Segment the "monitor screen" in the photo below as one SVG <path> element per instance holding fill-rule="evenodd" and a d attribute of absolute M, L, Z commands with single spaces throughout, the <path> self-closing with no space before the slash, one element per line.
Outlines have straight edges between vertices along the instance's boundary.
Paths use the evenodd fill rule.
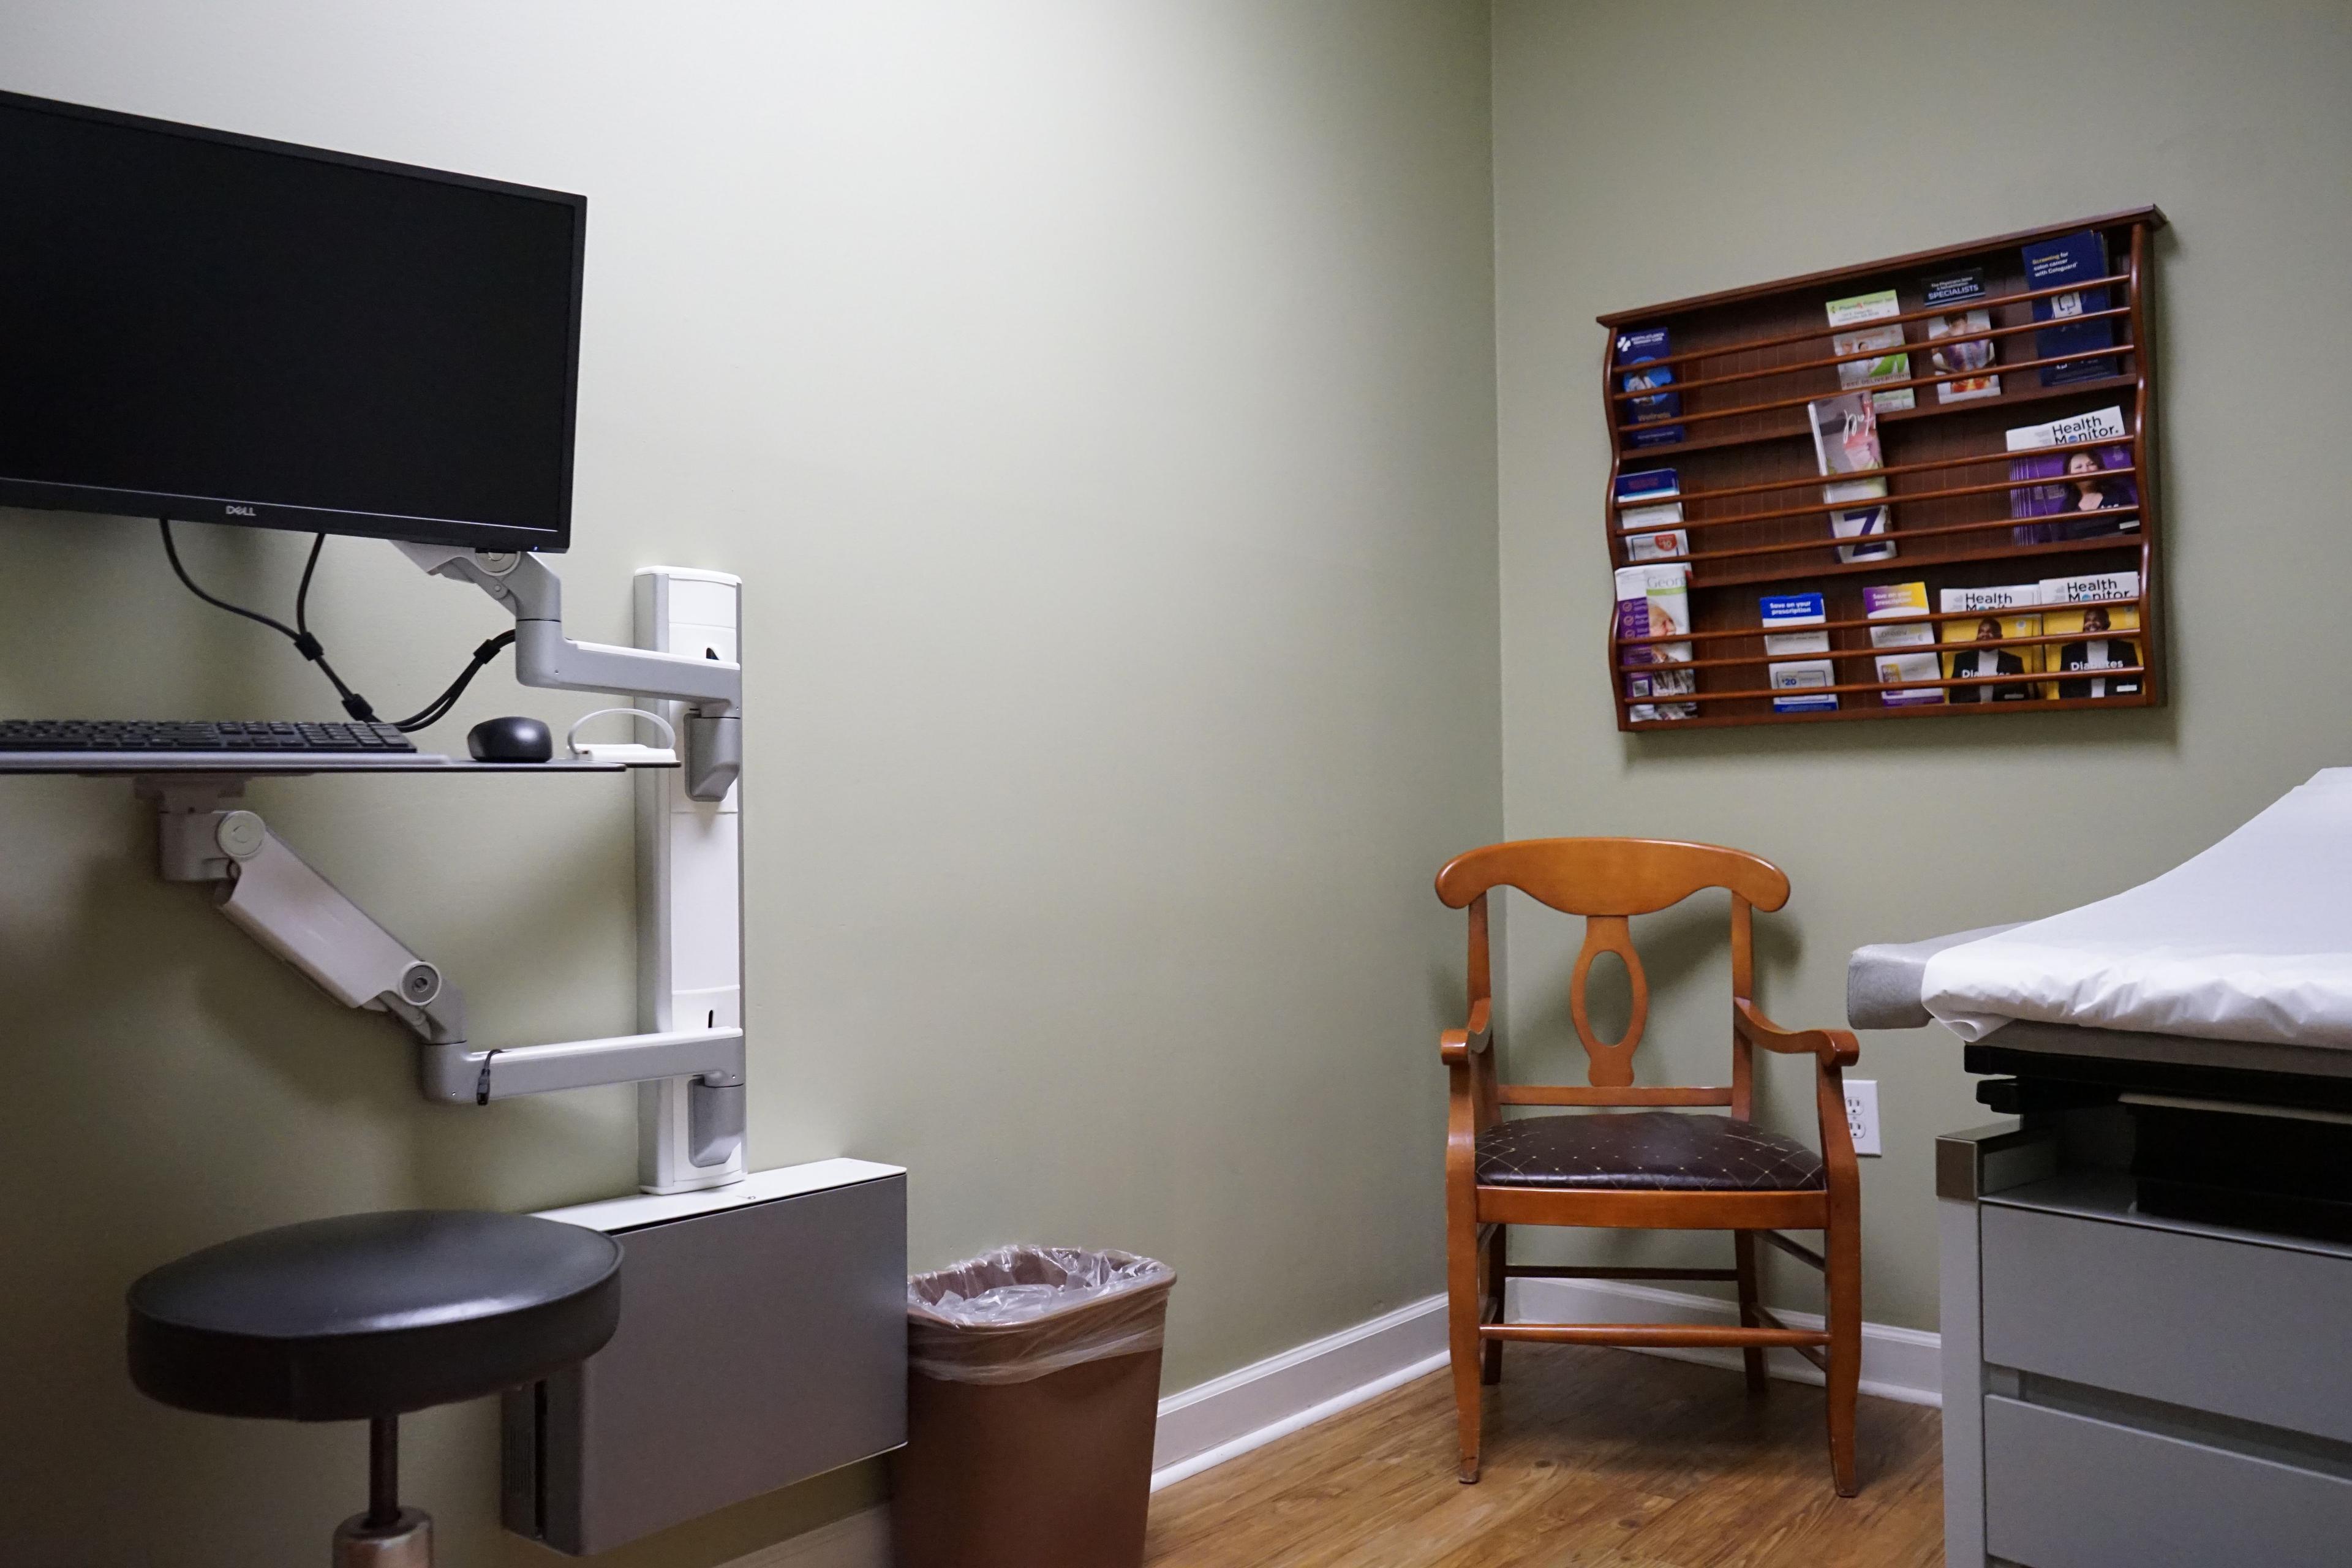
<path fill-rule="evenodd" d="M 0 93 L 0 503 L 352 533 L 485 548 L 560 550 L 568 545 L 585 201 L 580 197 Z"/>

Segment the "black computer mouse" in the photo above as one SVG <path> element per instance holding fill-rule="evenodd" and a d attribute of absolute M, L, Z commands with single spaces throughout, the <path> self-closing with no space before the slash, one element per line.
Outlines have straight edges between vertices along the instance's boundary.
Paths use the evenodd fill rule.
<path fill-rule="evenodd" d="M 533 717 L 508 716 L 487 720 L 471 728 L 467 736 L 468 752 L 475 760 L 487 763 L 546 763 L 552 757 L 552 737 L 548 725 Z"/>

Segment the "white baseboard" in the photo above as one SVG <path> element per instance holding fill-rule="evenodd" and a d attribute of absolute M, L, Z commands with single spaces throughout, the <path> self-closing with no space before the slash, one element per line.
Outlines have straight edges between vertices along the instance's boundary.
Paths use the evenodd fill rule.
<path fill-rule="evenodd" d="M 1541 1322 L 1648 1322 L 1728 1326 L 1738 1321 L 1737 1305 L 1714 1298 L 1612 1280 L 1517 1279 L 1508 1285 L 1507 1313 L 1509 1320 Z M 1940 1337 L 1937 1333 L 1864 1321 L 1860 1390 L 1871 1395 L 1909 1403 L 1940 1406 Z M 1790 1349 L 1768 1351 L 1767 1370 L 1774 1377 L 1820 1385 L 1824 1380 L 1822 1372 Z M 1739 1367 L 1744 1352 L 1735 1348 L 1650 1349 L 1643 1352 L 1716 1366 Z M 1818 1315 L 1775 1309 L 1775 1315 L 1792 1328 L 1818 1330 L 1824 1321 Z"/>
<path fill-rule="evenodd" d="M 724 1564 L 722 1568 L 893 1568 L 895 1559 L 888 1506 L 885 1504 L 848 1516 L 831 1524 L 758 1550 Z"/>
<path fill-rule="evenodd" d="M 1360 1324 L 1246 1366 L 1160 1401 L 1152 1485 L 1155 1490 L 1340 1412 L 1444 1365 L 1446 1358 L 1445 1300 L 1442 1295 L 1426 1298 Z"/>
<path fill-rule="evenodd" d="M 1445 1300 L 1433 1296 L 1171 1395 L 1160 1403 L 1152 1483 L 1154 1491 L 1346 1410 L 1447 1364 Z M 1737 1321 L 1737 1307 L 1719 1300 L 1619 1281 L 1523 1279 L 1511 1282 L 1508 1317 L 1517 1321 L 1728 1324 Z M 873 1509 L 733 1561 L 725 1568 L 892 1568 L 888 1508 Z M 1864 1394 L 1916 1404 L 1940 1405 L 1940 1337 L 1932 1332 L 1865 1322 L 1861 1387 Z M 1791 1351 L 1769 1352 L 1768 1369 L 1774 1377 L 1820 1385 L 1823 1374 Z M 1672 1349 L 1643 1352 L 1736 1370 L 1742 1363 L 1738 1349 Z M 1821 1317 L 1791 1311 L 1775 1313 L 1792 1327 L 1819 1328 Z"/>

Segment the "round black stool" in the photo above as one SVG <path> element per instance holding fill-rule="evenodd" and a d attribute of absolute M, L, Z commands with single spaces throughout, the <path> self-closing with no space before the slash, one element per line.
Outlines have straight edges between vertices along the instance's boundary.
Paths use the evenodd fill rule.
<path fill-rule="evenodd" d="M 325 1219 L 271 1229 L 198 1251 L 142 1277 L 129 1290 L 128 1360 L 132 1381 L 144 1394 L 174 1406 L 207 1414 L 310 1421 L 367 1419 L 371 1424 L 370 1508 L 337 1528 L 334 1562 L 341 1568 L 425 1568 L 432 1561 L 430 1517 L 397 1502 L 397 1415 L 528 1384 L 591 1355 L 608 1341 L 618 1323 L 620 1247 L 604 1233 L 531 1216 L 467 1211 L 397 1211 Z"/>

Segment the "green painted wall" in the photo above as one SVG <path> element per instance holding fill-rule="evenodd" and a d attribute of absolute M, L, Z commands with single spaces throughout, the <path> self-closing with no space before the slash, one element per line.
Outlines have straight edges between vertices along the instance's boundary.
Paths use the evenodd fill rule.
<path fill-rule="evenodd" d="M 2341 393 L 2352 40 L 2341 5 L 1991 5 L 1960 26 L 1927 5 L 1352 5 L 626 7 L 22 2 L 0 13 L 0 86 L 587 192 L 592 202 L 578 537 L 564 570 L 577 634 L 625 639 L 628 572 L 656 560 L 741 571 L 750 581 L 749 929 L 757 1163 L 852 1153 L 911 1164 L 918 1267 L 1019 1237 L 1134 1246 L 1178 1264 L 1169 1384 L 1178 1388 L 1424 1294 L 1438 1285 L 1436 1029 L 1459 1013 L 1458 924 L 1426 892 L 1437 862 L 1500 833 L 1657 833 L 1742 844 L 1784 864 L 1797 898 L 1763 929 L 1766 1003 L 1790 1023 L 1834 1023 L 1851 946 L 2062 908 L 2171 866 L 2342 752 Z M 2155 200 L 2176 220 L 2160 250 L 2175 706 L 2152 713 L 1620 738 L 1604 686 L 1596 311 Z M 12 1005 L 0 1136 L 18 1172 L 0 1309 L 0 1558 L 103 1563 L 301 1562 L 360 1492 L 359 1434 L 203 1420 L 142 1403 L 120 1373 L 119 1293 L 141 1269 L 211 1240 L 305 1216 L 414 1203 L 532 1208 L 621 1191 L 632 1171 L 628 1096 L 601 1091 L 446 1113 L 418 1101 L 398 1032 L 333 1008 L 152 867 L 152 826 L 121 784 L 0 780 L 0 992 Z M 611 781 L 318 780 L 256 787 L 258 809 L 396 931 L 458 972 L 483 1040 L 518 1043 L 629 1027 L 633 944 L 625 790 Z M 327 694 L 281 646 L 181 595 L 145 522 L 0 512 L 0 710 L 25 714 L 326 713 Z M 1865 1166 L 1871 1317 L 1933 1325 L 1927 1142 L 1981 1117 L 1947 1038 L 1869 1037 L 1889 1153 Z M 421 701 L 499 620 L 480 596 L 417 576 L 382 545 L 333 543 L 316 606 L 341 663 L 389 708 Z M 408 1470 L 458 1566 L 553 1561 L 495 1531 L 492 1415 L 478 1405 L 415 1419 Z M 1712 1077 L 1725 1028 L 1717 909 L 1651 920 L 1660 1076 Z M 705 1568 L 874 1500 L 870 1467 L 761 1500 L 614 1557 L 636 1568 Z M 1563 1073 L 1570 921 L 1509 922 L 1506 1046 L 1523 1070 Z M 299 541 L 191 528 L 191 563 L 222 591 L 284 605 Z M 568 719 L 593 700 L 518 691 L 496 670 L 432 741 L 499 710 Z M 1768 1119 L 1804 1126 L 1801 1070 L 1774 1063 Z"/>
<path fill-rule="evenodd" d="M 2352 10 L 2340 4 L 1731 4 L 1569 5 L 1500 0 L 1494 16 L 1506 819 L 1510 835 L 1647 834 L 1732 843 L 1774 858 L 1794 882 L 1789 911 L 1760 922 L 1764 1005 L 1788 1024 L 1841 1023 L 1843 963 L 1853 946 L 2049 913 L 2136 883 L 2196 852 L 2319 767 L 2347 763 L 2347 532 L 2352 451 L 2340 436 L 2352 316 L 2341 281 L 2352 249 Z M 1611 589 L 1596 504 L 1607 474 L 1595 314 L 2149 203 L 2173 220 L 2158 248 L 2173 706 L 2161 711 L 1618 735 L 1601 653 Z M 1861 1076 L 1879 1082 L 1886 1155 L 1864 1163 L 1868 1317 L 1927 1328 L 1937 1322 L 1930 1149 L 1935 1133 L 1989 1121 L 1941 1030 L 1865 1036 Z M 1727 1034 L 1718 909 L 1651 920 L 1667 994 L 1652 1017 L 1660 1076 L 1715 1082 Z M 1563 1072 L 1571 920 L 1515 922 L 1508 1018 L 1523 1070 Z M 1803 1064 L 1772 1062 L 1769 1121 L 1793 1131 L 1811 1126 Z M 1804 1269 L 1780 1261 L 1776 1295 L 1811 1309 L 1819 1293 Z"/>
<path fill-rule="evenodd" d="M 1437 1028 L 1459 1008 L 1458 925 L 1427 893 L 1443 858 L 1500 833 L 1487 16 L 1468 4 L 624 5 L 19 0 L 0 12 L 0 87 L 583 192 L 591 202 L 575 551 L 562 563 L 574 634 L 625 641 L 629 571 L 659 561 L 746 575 L 751 1149 L 761 1165 L 849 1153 L 909 1164 L 919 1268 L 1018 1238 L 1129 1246 L 1179 1267 L 1167 1376 L 1179 1388 L 1423 1296 L 1439 1279 Z M 379 1018 L 342 1014 L 153 867 L 152 826 L 120 782 L 0 780 L 0 994 L 9 1004 L 0 1132 L 16 1184 L 0 1226 L 0 1560 L 246 1566 L 315 1560 L 364 1488 L 360 1433 L 207 1420 L 142 1402 L 121 1372 L 120 1294 L 142 1270 L 210 1241 L 316 1215 L 427 1203 L 530 1209 L 624 1191 L 634 1172 L 630 1097 L 604 1090 L 453 1112 L 419 1100 L 404 1037 Z M 341 886 L 461 981 L 483 1043 L 597 1036 L 634 1026 L 629 810 L 616 780 L 317 780 L 256 786 L 253 804 Z M 152 522 L 0 512 L 0 711 L 20 714 L 328 714 L 331 695 L 280 642 L 192 602 L 169 580 Z M 389 710 L 422 704 L 500 619 L 480 595 L 419 576 L 384 545 L 330 544 L 313 611 L 341 668 Z M 455 1568 L 554 1560 L 495 1531 L 494 1415 L 486 1403 L 413 1419 L 406 1472 Z M 612 1560 L 702 1568 L 873 1500 L 870 1468 L 747 1506 Z M 216 592 L 287 605 L 303 541 L 190 527 L 190 564 Z M 427 741 L 455 750 L 476 719 L 518 710 L 564 721 L 595 700 L 516 690 L 500 666 Z"/>

